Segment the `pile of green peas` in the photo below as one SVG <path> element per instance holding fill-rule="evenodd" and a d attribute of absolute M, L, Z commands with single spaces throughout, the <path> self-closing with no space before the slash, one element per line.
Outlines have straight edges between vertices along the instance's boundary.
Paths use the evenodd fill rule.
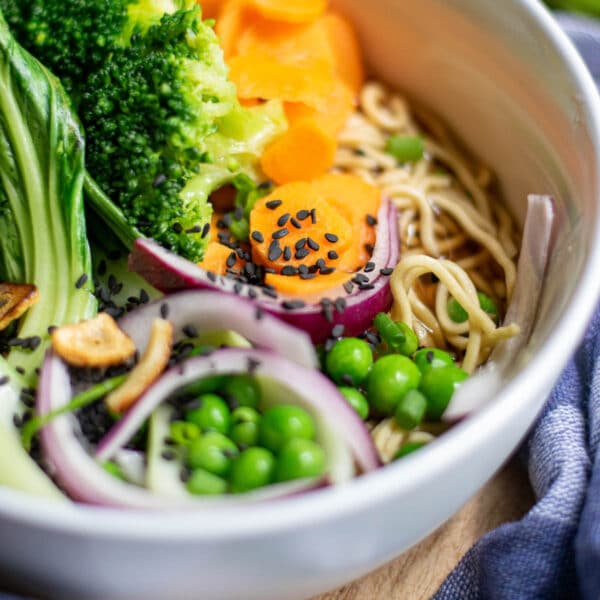
<path fill-rule="evenodd" d="M 220 378 L 212 387 L 213 391 L 201 393 L 184 413 L 182 420 L 173 421 L 170 426 L 170 443 L 175 445 L 187 469 L 186 488 L 193 495 L 213 495 L 248 492 L 275 483 L 320 476 L 324 473 L 326 466 L 325 452 L 316 441 L 316 424 L 310 413 L 298 406 L 290 404 L 277 404 L 261 412 L 259 408 L 261 397 L 260 385 L 252 375 L 232 375 Z"/>
<path fill-rule="evenodd" d="M 338 389 L 363 420 L 373 417 L 380 418 L 394 416 L 398 424 L 406 430 L 413 430 L 426 420 L 435 421 L 440 420 L 455 390 L 469 375 L 456 365 L 452 356 L 443 350 L 432 348 L 418 349 L 418 338 L 406 323 L 393 321 L 389 315 L 380 312 L 373 320 L 382 342 L 375 350 L 363 339 L 353 337 L 343 338 L 337 341 L 325 356 L 324 368 L 328 376 L 338 385 Z M 398 458 L 407 454 L 406 447 L 399 452 Z"/>

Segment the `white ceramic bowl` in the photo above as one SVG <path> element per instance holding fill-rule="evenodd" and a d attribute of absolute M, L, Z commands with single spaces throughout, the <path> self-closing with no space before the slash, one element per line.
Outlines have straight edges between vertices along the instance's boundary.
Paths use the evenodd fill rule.
<path fill-rule="evenodd" d="M 516 447 L 542 407 L 545 398 L 579 340 L 598 298 L 600 283 L 600 114 L 596 90 L 579 57 L 548 13 L 534 0 L 370 0 L 345 0 L 337 3 L 355 20 L 374 73 L 426 103 L 446 119 L 479 155 L 496 169 L 513 212 L 522 219 L 527 192 L 550 193 L 558 200 L 564 223 L 552 259 L 542 299 L 542 313 L 527 351 L 515 359 L 514 375 L 487 407 L 412 457 L 339 488 L 320 491 L 307 496 L 230 513 L 180 514 L 139 514 L 79 506 L 55 506 L 5 490 L 0 490 L 0 576 L 57 598 L 161 600 L 192 599 L 279 600 L 308 597 L 359 576 L 389 560 L 432 531 L 462 505 L 491 476 Z"/>

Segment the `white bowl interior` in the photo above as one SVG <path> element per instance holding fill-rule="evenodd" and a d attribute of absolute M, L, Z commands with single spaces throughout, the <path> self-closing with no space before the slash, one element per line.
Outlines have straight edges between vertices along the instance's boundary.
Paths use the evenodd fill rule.
<path fill-rule="evenodd" d="M 62 597 L 91 598 L 246 598 L 303 598 L 356 577 L 391 558 L 440 524 L 488 479 L 514 449 L 534 419 L 547 393 L 582 333 L 598 296 L 600 280 L 594 273 L 600 268 L 599 231 L 599 142 L 598 102 L 594 86 L 574 52 L 537 0 L 486 2 L 478 0 L 339 0 L 335 3 L 355 22 L 374 73 L 435 110 L 498 175 L 508 203 L 518 219 L 523 219 L 527 193 L 551 193 L 558 202 L 561 225 L 542 298 L 542 308 L 532 341 L 505 389 L 485 410 L 460 425 L 417 455 L 344 487 L 228 515 L 135 515 L 86 507 L 55 507 L 0 489 L 1 570 L 21 575 Z"/>

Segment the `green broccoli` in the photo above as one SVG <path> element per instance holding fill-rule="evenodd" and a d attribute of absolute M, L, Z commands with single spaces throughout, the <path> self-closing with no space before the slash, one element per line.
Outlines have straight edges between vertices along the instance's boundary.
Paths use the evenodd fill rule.
<path fill-rule="evenodd" d="M 212 23 L 201 19 L 201 10 L 195 0 L 149 0 L 112 2 L 93 0 L 36 0 L 30 10 L 24 0 L 0 0 L 0 6 L 25 7 L 11 12 L 13 25 L 23 44 L 68 84 L 86 132 L 87 158 L 86 198 L 94 211 L 127 246 L 142 233 L 192 261 L 200 260 L 208 241 L 205 228 L 213 212 L 207 196 L 242 172 L 256 180 L 256 165 L 265 145 L 287 126 L 281 103 L 273 102 L 251 109 L 244 109 L 238 103 Z"/>
<path fill-rule="evenodd" d="M 0 281 L 34 283 L 39 291 L 39 302 L 17 323 L 8 358 L 0 356 L 0 455 L 0 483 L 55 497 L 61 495 L 21 447 L 16 426 L 20 418 L 20 396 L 33 384 L 48 341 L 48 327 L 89 318 L 96 312 L 96 301 L 91 292 L 91 258 L 86 232 L 82 189 L 84 177 L 84 141 L 79 123 L 58 80 L 15 42 L 4 19 L 0 13 Z"/>

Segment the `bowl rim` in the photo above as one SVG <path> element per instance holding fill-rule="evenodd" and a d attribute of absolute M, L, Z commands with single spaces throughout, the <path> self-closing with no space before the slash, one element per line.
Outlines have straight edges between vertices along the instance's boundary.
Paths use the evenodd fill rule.
<path fill-rule="evenodd" d="M 403 460 L 338 487 L 314 491 L 305 496 L 245 507 L 243 511 L 217 508 L 204 512 L 132 512 L 125 509 L 53 502 L 8 489 L 0 489 L 0 518 L 79 536 L 93 536 L 104 539 L 150 540 L 231 539 L 285 531 L 348 515 L 385 501 L 401 490 L 405 492 L 419 488 L 425 481 L 449 469 L 463 454 L 474 451 L 492 429 L 499 429 L 510 422 L 518 404 L 509 400 L 517 394 L 532 398 L 547 392 L 543 378 L 531 377 L 532 372 L 542 369 L 560 374 L 581 339 L 600 297 L 600 279 L 596 274 L 600 266 L 600 190 L 596 201 L 599 207 L 592 227 L 596 234 L 590 245 L 586 262 L 577 282 L 576 288 L 558 324 L 541 349 L 518 375 L 509 382 L 490 404 L 474 415 L 456 425 L 422 451 Z M 581 94 L 595 153 L 594 157 L 596 174 L 600 181 L 600 96 L 591 75 L 572 43 L 548 11 L 536 0 L 513 0 L 514 9 L 532 17 L 540 32 L 558 53 Z M 228 518 L 215 518 L 220 514 Z"/>

